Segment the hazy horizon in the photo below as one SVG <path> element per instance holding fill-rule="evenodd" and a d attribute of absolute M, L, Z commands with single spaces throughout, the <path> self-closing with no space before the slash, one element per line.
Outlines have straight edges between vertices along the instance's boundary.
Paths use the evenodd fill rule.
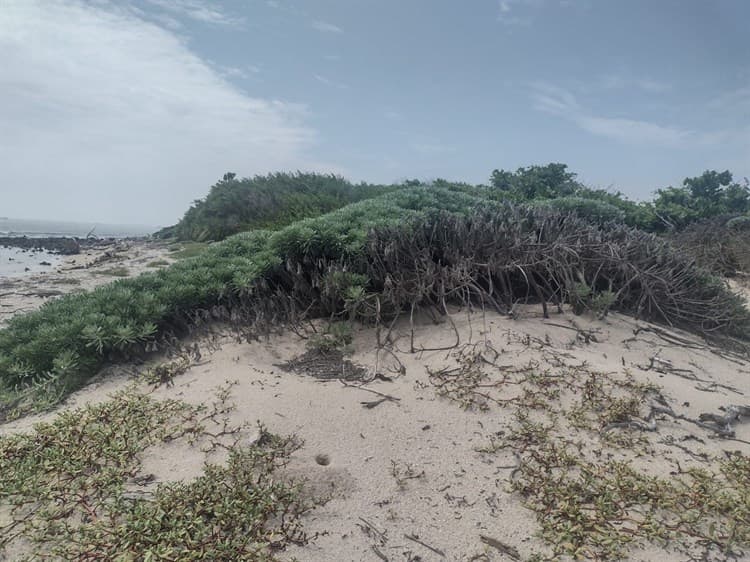
<path fill-rule="evenodd" d="M 471 4 L 441 0 L 363 2 L 279 0 L 97 0 L 6 0 L 0 13 L 0 127 L 0 215 L 80 222 L 170 225 L 228 170 L 245 177 L 272 171 L 320 171 L 338 173 L 354 181 L 389 183 L 409 178 L 487 182 L 492 170 L 564 161 L 588 186 L 616 188 L 635 200 L 708 169 L 731 170 L 737 179 L 750 175 L 750 59 L 745 30 L 750 4 L 741 0 L 704 1 L 482 0 Z"/>
<path fill-rule="evenodd" d="M 11 235 L 18 235 L 71 236 L 82 237 L 92 230 L 94 236 L 111 237 L 151 234 L 160 228 L 167 225 L 151 225 L 141 224 L 111 223 L 103 221 L 84 220 L 76 221 L 39 218 L 22 218 L 1 216 L 0 221 L 0 236 Z"/>

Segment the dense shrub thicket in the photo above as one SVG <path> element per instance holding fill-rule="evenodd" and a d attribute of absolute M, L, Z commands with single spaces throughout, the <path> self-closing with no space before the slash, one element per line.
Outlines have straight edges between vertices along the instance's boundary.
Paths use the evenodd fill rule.
<path fill-rule="evenodd" d="M 135 278 L 119 280 L 84 294 L 71 294 L 46 304 L 39 310 L 14 317 L 5 329 L 0 330 L 0 389 L 10 393 L 34 385 L 47 384 L 63 395 L 95 372 L 105 361 L 150 349 L 164 333 L 185 329 L 193 320 L 195 311 L 237 304 L 235 299 L 243 290 L 279 275 L 287 260 L 301 260 L 311 264 L 320 259 L 347 258 L 362 251 L 369 229 L 400 224 L 431 210 L 444 209 L 454 212 L 469 212 L 483 200 L 440 189 L 413 189 L 401 191 L 351 205 L 319 218 L 302 220 L 276 232 L 261 230 L 236 235 L 210 246 L 199 256 L 181 261 L 163 270 L 143 274 Z"/>
<path fill-rule="evenodd" d="M 362 272 L 379 298 L 396 311 L 423 304 L 442 306 L 444 301 L 483 302 L 503 313 L 511 311 L 516 303 L 531 299 L 540 303 L 547 315 L 547 306 L 569 304 L 576 310 L 592 309 L 604 315 L 611 308 L 645 319 L 681 327 L 704 334 L 715 332 L 745 337 L 750 326 L 750 314 L 744 307 L 742 299 L 728 291 L 725 285 L 679 253 L 663 238 L 616 223 L 599 226 L 572 214 L 507 205 L 501 209 L 462 215 L 443 213 L 416 220 L 408 231 L 392 227 L 375 230 L 368 240 L 366 267 Z"/>
<path fill-rule="evenodd" d="M 515 171 L 494 170 L 487 185 L 476 185 L 439 179 L 426 184 L 417 180 L 409 180 L 397 185 L 382 186 L 361 183 L 356 185 L 336 175 L 309 173 L 279 173 L 240 179 L 230 172 L 213 186 L 206 198 L 195 201 L 178 224 L 161 230 L 155 235 L 196 241 L 219 240 L 236 233 L 261 228 L 276 229 L 303 218 L 314 217 L 350 204 L 396 190 L 428 185 L 466 193 L 496 201 L 511 201 L 575 212 L 580 216 L 601 222 L 615 220 L 648 232 L 675 232 L 701 220 L 726 214 L 743 215 L 750 212 L 750 184 L 735 182 L 730 172 L 707 171 L 695 178 L 686 178 L 680 187 L 668 187 L 657 190 L 653 201 L 637 202 L 630 200 L 618 191 L 590 188 L 581 183 L 565 164 L 551 163 L 546 165 L 521 168 Z"/>
<path fill-rule="evenodd" d="M 745 214 L 750 212 L 750 186 L 746 178 L 743 183 L 735 182 L 730 172 L 707 171 L 699 176 L 685 179 L 679 187 L 672 186 L 656 190 L 653 201 L 639 202 L 631 201 L 620 192 L 589 188 L 576 180 L 576 175 L 568 170 L 566 164 L 552 163 L 547 165 L 521 168 L 514 172 L 495 170 L 491 177 L 491 186 L 516 201 L 565 200 L 571 198 L 578 200 L 596 201 L 619 209 L 622 214 L 622 221 L 629 225 L 651 232 L 659 232 L 679 230 L 698 221 L 726 214 Z M 592 202 L 578 205 L 585 214 L 592 209 Z"/>
<path fill-rule="evenodd" d="M 711 218 L 703 219 L 692 224 L 683 229 L 669 233 L 667 237 L 673 245 L 695 260 L 698 265 L 709 271 L 726 276 L 733 276 L 741 272 L 750 273 L 750 216 L 744 215 L 721 215 Z"/>
<path fill-rule="evenodd" d="M 491 200 L 456 185 L 405 188 L 345 207 L 319 217 L 300 220 L 277 231 L 261 230 L 239 234 L 210 245 L 201 255 L 177 263 L 169 268 L 52 301 L 37 311 L 15 317 L 0 334 L 0 379 L 7 403 L 42 384 L 46 396 L 60 397 L 92 375 L 104 362 L 154 349 L 168 335 L 185 331 L 201 317 L 232 319 L 269 325 L 303 310 L 318 314 L 344 313 L 365 318 L 402 311 L 411 307 L 476 298 L 507 312 L 518 301 L 573 305 L 606 311 L 610 306 L 654 320 L 676 324 L 701 333 L 745 334 L 749 312 L 722 284 L 673 251 L 665 240 L 621 225 L 586 220 L 555 209 L 520 206 Z"/>
<path fill-rule="evenodd" d="M 394 188 L 365 184 L 353 184 L 341 177 L 330 174 L 298 173 L 278 173 L 250 178 L 238 179 L 235 174 L 229 173 L 213 186 L 206 198 L 195 201 L 178 224 L 155 233 L 159 237 L 176 237 L 182 240 L 220 240 L 235 233 L 263 228 L 275 229 L 304 218 L 318 216 L 351 203 L 381 195 Z"/>

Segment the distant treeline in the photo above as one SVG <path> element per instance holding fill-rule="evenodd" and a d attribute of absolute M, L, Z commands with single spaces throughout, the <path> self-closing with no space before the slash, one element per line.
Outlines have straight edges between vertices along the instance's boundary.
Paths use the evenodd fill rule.
<path fill-rule="evenodd" d="M 236 233 L 261 228 L 275 229 L 305 218 L 317 216 L 355 202 L 409 187 L 432 186 L 456 190 L 494 200 L 528 204 L 573 212 L 592 220 L 621 222 L 648 232 L 675 232 L 704 219 L 725 216 L 729 218 L 747 214 L 750 210 L 750 187 L 747 181 L 737 183 L 730 172 L 705 171 L 701 176 L 685 179 L 681 186 L 658 189 L 651 201 L 635 202 L 618 191 L 590 188 L 581 183 L 565 164 L 552 163 L 521 168 L 515 171 L 494 170 L 488 184 L 475 185 L 439 179 L 431 182 L 412 180 L 392 185 L 354 184 L 339 176 L 328 174 L 302 173 L 280 173 L 244 178 L 228 173 L 212 187 L 206 197 L 195 201 L 178 224 L 159 231 L 156 236 L 200 241 L 219 240 Z"/>

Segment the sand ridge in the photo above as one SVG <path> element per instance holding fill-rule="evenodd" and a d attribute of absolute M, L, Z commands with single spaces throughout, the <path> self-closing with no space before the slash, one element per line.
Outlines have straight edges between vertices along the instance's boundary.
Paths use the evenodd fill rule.
<path fill-rule="evenodd" d="M 493 437 L 504 433 L 515 423 L 513 409 L 491 403 L 487 409 L 468 408 L 438 392 L 430 373 L 457 365 L 457 352 L 469 345 L 491 345 L 503 365 L 530 366 L 553 377 L 568 368 L 582 368 L 616 377 L 631 376 L 638 384 L 655 383 L 671 408 L 688 419 L 748 400 L 750 363 L 711 348 L 691 336 L 614 314 L 602 320 L 567 313 L 543 320 L 537 307 L 525 307 L 517 320 L 491 313 L 456 312 L 437 324 L 425 317 L 418 320 L 412 340 L 408 319 L 395 325 L 390 352 L 377 351 L 375 329 L 360 327 L 354 336 L 352 361 L 382 375 L 366 384 L 321 379 L 283 371 L 279 365 L 305 352 L 307 342 L 290 331 L 259 342 L 241 343 L 227 336 L 215 350 L 204 349 L 202 360 L 168 384 L 155 389 L 154 395 L 199 404 L 209 401 L 218 385 L 232 382 L 233 423 L 260 422 L 276 434 L 295 434 L 305 443 L 286 467 L 286 478 L 305 481 L 306 494 L 322 503 L 303 518 L 311 540 L 306 546 L 291 546 L 281 558 L 315 561 L 354 560 L 491 560 L 528 559 L 535 554 L 551 555 L 550 547 L 539 538 L 537 517 L 510 488 L 510 477 L 518 465 L 513 450 L 485 452 Z M 613 431 L 649 439 L 650 445 L 614 450 L 595 432 L 586 450 L 624 459 L 643 473 L 668 479 L 677 469 L 706 465 L 702 458 L 720 458 L 737 450 L 750 455 L 750 424 L 736 424 L 736 440 L 718 439 L 713 432 L 684 421 L 661 416 L 655 433 L 618 429 Z M 153 450 L 144 455 L 144 470 L 155 475 L 154 482 L 199 476 L 208 457 L 199 451 L 172 445 L 172 449 Z M 100 400 L 132 382 L 126 374 L 104 378 L 71 397 L 65 408 Z M 686 560 L 686 553 L 646 545 L 632 550 L 628 560 Z M 49 414 L 11 422 L 0 429 L 3 433 L 26 429 Z"/>

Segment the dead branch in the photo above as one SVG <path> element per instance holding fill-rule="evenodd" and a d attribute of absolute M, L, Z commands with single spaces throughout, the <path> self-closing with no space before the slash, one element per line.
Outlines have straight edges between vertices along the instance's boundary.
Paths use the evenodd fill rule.
<path fill-rule="evenodd" d="M 514 560 L 521 560 L 521 556 L 519 552 L 515 547 L 506 544 L 498 540 L 488 536 L 484 535 L 480 535 L 480 540 L 485 544 L 494 548 L 500 552 L 508 556 Z"/>
<path fill-rule="evenodd" d="M 441 556 L 441 557 L 445 557 L 445 553 L 443 551 L 432 546 L 419 539 L 417 535 L 411 534 L 404 534 L 404 538 L 405 538 L 419 544 L 437 554 Z"/>

